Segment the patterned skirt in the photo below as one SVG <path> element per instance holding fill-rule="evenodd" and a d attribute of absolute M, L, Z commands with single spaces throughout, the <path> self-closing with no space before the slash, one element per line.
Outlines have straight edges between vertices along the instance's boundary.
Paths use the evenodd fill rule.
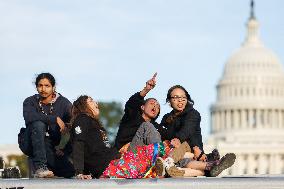
<path fill-rule="evenodd" d="M 171 151 L 169 140 L 164 142 L 147 145 L 142 146 L 138 146 L 135 150 L 122 153 L 121 158 L 117 159 L 111 161 L 106 169 L 102 174 L 101 178 L 154 178 L 158 176 L 155 173 L 154 167 L 157 157 L 167 158 Z"/>

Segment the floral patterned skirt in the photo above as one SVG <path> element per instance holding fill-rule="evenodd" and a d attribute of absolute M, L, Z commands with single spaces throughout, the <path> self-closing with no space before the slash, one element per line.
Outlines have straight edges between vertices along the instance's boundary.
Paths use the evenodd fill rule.
<path fill-rule="evenodd" d="M 122 153 L 121 158 L 119 159 L 112 160 L 100 178 L 150 178 L 157 177 L 153 168 L 155 164 L 156 158 L 159 157 L 166 158 L 171 151 L 170 145 L 169 141 L 163 141 L 165 142 L 158 143 L 142 146 L 138 146 L 135 150 Z"/>

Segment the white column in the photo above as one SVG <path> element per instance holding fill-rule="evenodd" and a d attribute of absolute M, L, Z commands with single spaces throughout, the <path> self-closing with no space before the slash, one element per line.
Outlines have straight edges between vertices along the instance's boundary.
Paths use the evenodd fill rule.
<path fill-rule="evenodd" d="M 260 110 L 260 123 L 261 125 L 259 126 L 263 128 L 265 125 L 265 120 L 264 111 L 266 110 Z"/>
<path fill-rule="evenodd" d="M 219 132 L 220 130 L 221 123 L 220 122 L 220 111 L 216 111 L 216 115 L 215 113 L 216 119 L 216 131 Z"/>
<path fill-rule="evenodd" d="M 220 124 L 220 128 L 222 128 L 219 130 L 224 131 L 225 129 L 225 112 L 226 111 L 222 110 L 220 112 L 220 119 L 221 117 L 220 121 L 221 120 Z"/>
<path fill-rule="evenodd" d="M 229 130 L 231 127 L 231 111 L 230 110 L 226 110 L 226 130 Z"/>
<path fill-rule="evenodd" d="M 281 169 L 281 174 L 283 174 L 284 172 L 282 172 L 283 169 L 284 171 L 284 154 L 282 154 L 284 153 L 280 154 L 280 161 L 279 165 L 280 171 Z"/>
<path fill-rule="evenodd" d="M 251 108 L 248 112 L 249 114 L 249 118 L 248 123 L 249 121 L 248 128 L 252 128 L 253 126 L 254 120 L 254 116 L 253 111 Z"/>
<path fill-rule="evenodd" d="M 279 119 L 278 124 L 279 122 L 278 128 L 282 128 L 282 123 L 283 125 L 282 120 L 282 111 L 280 108 L 278 111 L 278 121 Z"/>
<path fill-rule="evenodd" d="M 258 165 L 259 170 L 259 174 L 267 174 L 266 169 L 267 171 L 268 166 L 267 168 L 268 164 L 267 159 L 265 155 L 266 154 L 259 154 Z"/>
<path fill-rule="evenodd" d="M 237 168 L 237 175 L 242 175 L 244 174 L 244 170 L 246 167 L 246 163 L 244 159 L 244 155 L 242 154 L 238 154 L 237 157 L 237 161 L 238 159 L 237 163 L 239 164 L 236 164 Z"/>
<path fill-rule="evenodd" d="M 211 133 L 215 133 L 216 130 L 215 125 L 215 113 L 213 110 L 211 113 L 210 119 L 211 117 L 210 121 L 211 131 Z"/>
<path fill-rule="evenodd" d="M 270 154 L 269 157 L 269 168 L 268 173 L 270 174 L 274 174 L 274 164 L 275 166 L 274 158 L 274 154 Z"/>
<path fill-rule="evenodd" d="M 284 128 L 284 111 L 282 110 L 281 110 L 282 124 L 281 128 Z"/>
<path fill-rule="evenodd" d="M 268 110 L 266 108 L 264 111 L 264 116 L 263 114 L 264 118 L 264 128 L 268 128 L 267 127 L 269 124 L 268 114 Z"/>
<path fill-rule="evenodd" d="M 217 132 L 218 127 L 217 129 L 218 126 L 217 123 L 217 119 L 218 111 L 215 110 L 214 113 L 214 124 L 213 122 L 214 126 L 214 132 Z M 213 128 L 212 129 L 213 131 Z"/>
<path fill-rule="evenodd" d="M 275 121 L 274 128 L 278 128 L 279 121 L 278 118 L 278 111 L 276 110 L 272 111 L 274 112 L 274 117 Z"/>
<path fill-rule="evenodd" d="M 219 128 L 218 126 L 220 132 L 221 130 L 222 132 L 223 126 L 223 113 L 220 109 L 219 112 Z"/>
<path fill-rule="evenodd" d="M 275 164 L 274 162 L 275 165 L 274 170 L 275 168 L 275 174 L 281 174 L 282 170 L 281 171 L 281 166 L 279 166 L 281 163 L 281 155 L 279 154 L 275 154 L 274 159 Z"/>
<path fill-rule="evenodd" d="M 246 128 L 248 124 L 247 123 L 246 117 L 247 118 L 246 112 L 247 114 L 246 110 L 241 110 L 241 128 L 244 129 Z"/>
<path fill-rule="evenodd" d="M 234 128 L 236 129 L 240 129 L 240 111 L 238 110 L 234 110 Z"/>
<path fill-rule="evenodd" d="M 261 115 L 260 109 L 256 109 L 256 128 L 261 128 L 261 120 L 260 113 Z"/>
<path fill-rule="evenodd" d="M 276 121 L 275 118 L 275 112 L 272 108 L 271 113 L 271 124 L 270 128 L 275 128 Z"/>
<path fill-rule="evenodd" d="M 223 113 L 220 109 L 219 111 L 219 131 L 222 131 L 223 127 L 223 115 L 222 117 Z"/>
<path fill-rule="evenodd" d="M 211 118 L 211 123 L 212 127 L 211 128 L 213 133 L 217 132 L 217 125 L 216 121 L 217 117 L 217 111 L 212 111 L 211 115 L 212 113 Z"/>
<path fill-rule="evenodd" d="M 254 155 L 252 154 L 248 154 L 248 155 L 247 163 L 248 169 L 247 173 L 253 175 L 251 174 L 255 174 L 254 170 L 255 168 L 255 162 L 256 164 L 254 157 Z"/>

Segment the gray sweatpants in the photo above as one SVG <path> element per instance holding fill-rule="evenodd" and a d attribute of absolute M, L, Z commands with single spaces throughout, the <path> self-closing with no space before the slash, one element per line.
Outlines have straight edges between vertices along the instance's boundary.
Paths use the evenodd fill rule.
<path fill-rule="evenodd" d="M 134 137 L 130 143 L 129 150 L 131 150 L 135 149 L 136 146 L 148 145 L 150 144 L 157 143 L 161 142 L 161 136 L 159 132 L 156 129 L 152 123 L 148 122 L 143 122 L 138 129 Z"/>

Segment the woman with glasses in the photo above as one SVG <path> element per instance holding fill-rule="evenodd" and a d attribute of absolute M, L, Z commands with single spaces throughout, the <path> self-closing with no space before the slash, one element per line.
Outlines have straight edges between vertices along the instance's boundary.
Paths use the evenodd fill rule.
<path fill-rule="evenodd" d="M 182 142 L 186 141 L 190 146 L 195 153 L 195 159 L 200 160 L 206 160 L 206 156 L 203 152 L 203 147 L 201 131 L 200 125 L 201 117 L 198 111 L 193 108 L 194 102 L 185 88 L 179 85 L 175 85 L 169 89 L 167 95 L 166 102 L 168 102 L 172 108 L 171 112 L 163 116 L 161 123 L 161 127 L 159 130 L 162 136 L 162 140 L 179 140 Z"/>
<path fill-rule="evenodd" d="M 166 102 L 168 102 L 172 108 L 171 112 L 163 116 L 161 123 L 158 129 L 160 133 L 163 140 L 171 140 L 171 143 L 178 147 L 180 143 L 185 141 L 190 145 L 190 150 L 194 155 L 193 159 L 185 158 L 179 162 L 179 166 L 193 169 L 202 170 L 209 170 L 211 171 L 204 174 L 207 176 L 216 176 L 224 170 L 233 165 L 236 157 L 234 153 L 229 153 L 220 159 L 219 151 L 213 150 L 208 159 L 203 150 L 203 146 L 200 123 L 201 119 L 200 113 L 193 108 L 194 102 L 185 88 L 179 85 L 175 85 L 169 89 L 167 95 Z M 217 160 L 219 168 L 211 170 L 207 168 L 211 161 L 212 162 L 216 162 Z M 198 161 L 208 162 L 204 169 L 204 164 Z"/>

